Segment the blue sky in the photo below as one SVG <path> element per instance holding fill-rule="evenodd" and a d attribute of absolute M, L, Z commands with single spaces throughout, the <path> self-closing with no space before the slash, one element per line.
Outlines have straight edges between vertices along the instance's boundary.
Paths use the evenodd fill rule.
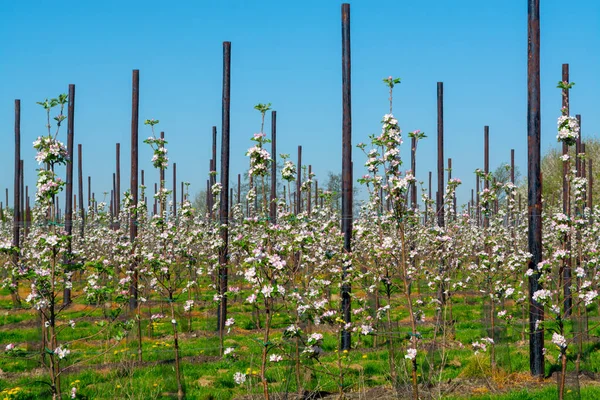
<path fill-rule="evenodd" d="M 177 162 L 178 179 L 191 182 L 192 194 L 205 187 L 210 151 L 211 126 L 217 125 L 220 134 L 221 107 L 222 41 L 232 41 L 231 136 L 231 181 L 248 166 L 245 151 L 251 144 L 249 138 L 260 129 L 260 116 L 253 105 L 270 101 L 278 112 L 278 152 L 291 153 L 294 161 L 298 144 L 303 146 L 303 163 L 312 164 L 319 180 L 341 169 L 341 41 L 340 2 L 328 0 L 290 1 L 111 1 L 66 1 L 59 3 L 3 0 L 0 15 L 0 133 L 5 145 L 0 147 L 0 188 L 12 187 L 13 159 L 13 101 L 17 98 L 22 100 L 22 143 L 27 185 L 35 186 L 35 160 L 31 143 L 44 131 L 45 111 L 34 102 L 66 92 L 70 83 L 76 84 L 75 142 L 84 145 L 84 176 L 91 175 L 96 194 L 111 190 L 115 142 L 121 142 L 123 187 L 128 188 L 132 69 L 140 69 L 140 120 L 153 117 L 161 121 L 157 129 L 166 131 L 171 162 Z M 516 164 L 526 173 L 526 63 L 527 57 L 526 0 L 471 0 L 351 1 L 353 143 L 365 142 L 369 134 L 379 132 L 381 116 L 387 111 L 387 91 L 380 79 L 390 75 L 403 78 L 395 90 L 394 111 L 405 133 L 419 128 L 430 136 L 418 146 L 417 178 L 424 181 L 436 164 L 436 81 L 445 82 L 445 157 L 453 157 L 453 176 L 463 179 L 458 200 L 466 201 L 474 184 L 474 170 L 483 164 L 483 125 L 490 125 L 491 169 L 509 160 L 511 147 L 516 149 Z M 561 76 L 561 63 L 570 63 L 571 80 L 577 83 L 571 94 L 571 114 L 581 113 L 583 137 L 596 136 L 600 126 L 600 74 L 600 2 L 588 0 L 573 2 L 546 0 L 541 4 L 542 152 L 558 145 L 555 139 L 561 92 L 554 87 Z M 140 164 L 152 184 L 159 173 L 151 171 L 151 149 L 140 143 Z M 362 175 L 364 155 L 354 148 L 355 177 Z M 140 140 L 150 134 L 149 128 L 140 124 Z M 409 146 L 401 150 L 409 167 Z"/>

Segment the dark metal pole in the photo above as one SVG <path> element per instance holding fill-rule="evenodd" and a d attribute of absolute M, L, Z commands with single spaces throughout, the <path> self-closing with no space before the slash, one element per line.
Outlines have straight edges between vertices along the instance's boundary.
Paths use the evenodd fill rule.
<path fill-rule="evenodd" d="M 30 201 L 30 197 L 27 193 L 26 199 L 25 214 L 25 219 L 27 223 L 26 226 L 26 235 L 30 234 L 29 233 L 29 228 L 31 225 L 31 214 Z M 28 188 L 26 185 L 26 192 L 28 192 L 27 188 Z"/>
<path fill-rule="evenodd" d="M 20 202 L 21 200 L 20 207 L 20 214 L 21 220 L 23 219 L 25 207 L 25 196 L 23 196 L 25 186 L 24 183 L 24 162 L 21 158 L 20 163 Z"/>
<path fill-rule="evenodd" d="M 533 299 L 533 294 L 542 288 L 539 282 L 540 274 L 537 270 L 538 263 L 542 261 L 542 195 L 540 155 L 541 122 L 540 75 L 540 39 L 539 0 L 528 0 L 528 63 L 527 67 L 528 77 L 527 83 L 528 95 L 527 125 L 528 147 L 528 244 L 530 256 L 528 268 L 534 272 L 529 278 L 529 300 L 530 362 L 530 369 L 532 376 L 544 376 L 544 357 L 543 353 L 544 343 L 543 329 L 537 325 L 544 321 L 544 310 L 543 305 Z"/>
<path fill-rule="evenodd" d="M 311 201 L 312 197 L 311 196 L 311 192 L 312 184 L 310 183 L 311 181 L 312 169 L 312 165 L 309 165 L 308 168 L 308 179 L 309 185 L 308 183 L 307 198 L 307 211 L 309 215 L 311 212 Z"/>
<path fill-rule="evenodd" d="M 213 125 L 212 130 L 212 167 L 211 172 L 216 171 L 217 159 L 217 127 Z M 216 182 L 216 176 L 212 174 L 211 175 L 211 188 Z"/>
<path fill-rule="evenodd" d="M 474 189 L 471 189 L 471 197 L 470 206 L 473 207 L 475 203 L 474 202 Z M 469 209 L 469 214 L 470 218 L 472 218 L 470 210 Z"/>
<path fill-rule="evenodd" d="M 91 180 L 91 176 L 88 176 L 88 207 L 91 207 L 92 203 L 92 189 Z"/>
<path fill-rule="evenodd" d="M 592 212 L 593 200 L 593 180 L 592 165 L 592 161 L 591 157 L 588 161 L 588 168 L 587 173 L 589 177 L 588 184 L 588 197 L 587 201 L 590 212 Z"/>
<path fill-rule="evenodd" d="M 353 208 L 352 199 L 353 192 L 352 171 L 352 138 L 351 87 L 351 53 L 350 30 L 350 4 L 344 3 L 341 8 L 342 12 L 342 93 L 343 115 L 342 138 L 342 229 L 344 236 L 344 250 L 348 253 L 352 252 L 351 251 Z M 351 286 L 346 280 L 348 266 L 344 265 L 343 276 L 343 282 L 341 290 L 342 300 L 342 310 L 343 318 L 345 323 L 350 323 L 351 319 L 351 305 L 350 296 Z M 341 345 L 341 350 L 349 350 L 351 346 L 351 334 L 349 330 L 342 330 Z"/>
<path fill-rule="evenodd" d="M 511 183 L 515 184 L 515 158 L 514 160 L 515 154 L 515 150 L 513 149 L 511 149 L 511 166 Z"/>
<path fill-rule="evenodd" d="M 213 209 L 212 211 L 213 201 L 212 186 L 214 183 L 214 179 L 216 179 L 212 174 L 212 173 L 216 168 L 213 158 L 209 161 L 209 178 L 207 182 L 207 188 L 206 199 L 209 216 L 209 217 L 212 221 L 213 215 Z"/>
<path fill-rule="evenodd" d="M 111 218 L 115 218 L 117 214 L 116 211 L 116 173 L 112 173 L 112 189 L 110 199 L 110 205 L 111 209 L 110 210 Z M 115 225 L 113 220 L 113 227 L 111 228 L 115 228 L 116 224 Z"/>
<path fill-rule="evenodd" d="M 437 179 L 438 183 L 438 188 L 436 196 L 436 203 L 437 205 L 436 210 L 438 217 L 438 224 L 441 228 L 445 225 L 444 220 L 443 198 L 444 190 L 444 161 L 443 136 L 444 132 L 443 115 L 443 82 L 437 82 L 437 129 L 438 135 L 437 139 L 438 149 L 438 175 Z"/>
<path fill-rule="evenodd" d="M 71 254 L 72 246 L 72 230 L 73 208 L 73 175 L 74 133 L 74 121 L 75 87 L 74 83 L 69 85 L 68 102 L 67 137 L 67 147 L 68 161 L 66 165 L 65 211 L 65 229 L 68 237 L 67 248 L 67 255 Z M 70 287 L 65 287 L 63 295 L 63 304 L 67 305 L 71 303 L 71 291 Z M 65 263 L 69 262 L 68 258 Z"/>
<path fill-rule="evenodd" d="M 237 179 L 237 204 L 241 204 L 241 174 L 238 174 Z"/>
<path fill-rule="evenodd" d="M 222 100 L 222 133 L 221 156 L 221 183 L 222 187 L 220 195 L 220 207 L 221 239 L 223 244 L 219 250 L 219 286 L 220 304 L 217 317 L 217 329 L 222 333 L 225 327 L 225 323 L 227 316 L 227 302 L 228 268 L 228 222 L 229 212 L 228 208 L 229 204 L 229 171 L 230 149 L 230 90 L 231 42 L 223 42 L 223 77 Z"/>
<path fill-rule="evenodd" d="M 138 146 L 139 110 L 139 70 L 133 70 L 132 77 L 132 108 L 131 131 L 131 164 L 130 187 L 133 207 L 136 209 L 138 205 Z M 138 291 L 138 275 L 136 265 L 136 261 L 132 260 L 129 271 L 133 272 L 133 275 L 130 287 L 130 296 L 129 305 L 131 310 L 135 309 L 137 305 Z M 137 236 L 138 231 L 137 220 L 137 213 L 135 210 L 130 217 L 130 240 L 133 244 Z M 132 252 L 134 251 L 134 247 L 132 247 Z"/>
<path fill-rule="evenodd" d="M 177 185 L 176 174 L 177 170 L 176 167 L 176 163 L 173 163 L 173 218 L 177 219 Z"/>
<path fill-rule="evenodd" d="M 117 217 L 117 221 L 119 219 L 120 209 L 120 202 L 121 184 L 120 151 L 120 143 L 116 143 L 116 177 L 115 200 L 115 213 Z"/>
<path fill-rule="evenodd" d="M 13 232 L 12 247 L 19 249 L 13 256 L 13 265 L 16 269 L 18 267 L 20 251 L 20 234 L 21 215 L 20 211 L 21 197 L 21 191 L 20 187 L 21 183 L 21 166 L 20 157 L 21 137 L 20 124 L 21 120 L 20 99 L 15 99 L 15 111 L 14 132 L 15 136 L 14 163 L 14 182 L 13 227 Z M 18 291 L 18 286 L 16 286 L 14 291 L 11 291 L 11 295 L 14 306 L 20 306 L 20 301 Z M 17 279 L 13 276 L 12 281 L 13 285 L 17 285 Z"/>
<path fill-rule="evenodd" d="M 82 145 L 78 143 L 78 182 L 79 204 L 79 212 L 81 221 L 80 224 L 80 236 L 82 239 L 84 235 L 85 223 L 85 215 L 83 195 L 83 182 L 82 159 Z"/>
<path fill-rule="evenodd" d="M 489 171 L 489 126 L 484 126 L 484 172 L 486 177 L 484 180 L 484 189 L 485 191 L 489 190 L 489 181 L 488 177 Z M 489 228 L 489 215 L 491 211 L 492 204 L 487 204 L 486 209 L 487 207 L 487 212 L 484 214 L 483 219 L 484 228 Z"/>
<path fill-rule="evenodd" d="M 298 150 L 297 171 L 296 194 L 296 214 L 300 214 L 302 211 L 302 198 L 301 194 L 302 174 L 302 146 L 298 146 Z"/>
<path fill-rule="evenodd" d="M 481 221 L 480 214 L 480 177 L 476 175 L 476 201 L 475 205 L 476 209 L 475 211 L 476 217 L 477 226 L 480 226 Z"/>
<path fill-rule="evenodd" d="M 270 220 L 272 224 L 276 224 L 277 220 L 277 206 L 276 202 L 277 194 L 277 164 L 276 141 L 276 118 L 277 114 L 276 111 L 272 111 L 271 114 L 271 177 L 270 204 Z"/>

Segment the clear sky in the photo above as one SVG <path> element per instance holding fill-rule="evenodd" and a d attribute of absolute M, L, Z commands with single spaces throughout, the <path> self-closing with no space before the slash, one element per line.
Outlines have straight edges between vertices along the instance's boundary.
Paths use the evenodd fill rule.
<path fill-rule="evenodd" d="M 35 154 L 31 144 L 45 129 L 45 111 L 34 102 L 66 92 L 70 83 L 76 84 L 75 142 L 84 145 L 84 176 L 91 175 L 96 196 L 112 187 L 115 142 L 121 142 L 123 188 L 129 187 L 129 165 L 132 69 L 140 69 L 140 122 L 149 117 L 161 120 L 158 129 L 166 131 L 171 162 L 177 162 L 178 179 L 191 182 L 192 194 L 205 187 L 210 151 L 211 127 L 221 125 L 222 41 L 232 41 L 231 104 L 231 181 L 248 166 L 245 151 L 251 144 L 249 138 L 260 129 L 260 115 L 252 106 L 270 101 L 278 112 L 278 152 L 291 153 L 295 161 L 298 144 L 303 146 L 303 159 L 323 181 L 328 171 L 341 171 L 341 2 L 331 0 L 285 1 L 280 0 L 248 1 L 73 1 L 53 2 L 0 0 L 0 134 L 4 143 L 0 148 L 0 188 L 12 187 L 13 161 L 13 101 L 22 100 L 22 156 L 25 160 L 27 185 L 35 186 Z M 381 1 L 351 0 L 353 143 L 359 143 L 380 130 L 380 119 L 387 111 L 387 91 L 380 79 L 390 75 L 403 78 L 395 90 L 395 113 L 405 133 L 419 128 L 430 136 L 418 146 L 417 178 L 424 181 L 436 164 L 436 81 L 445 82 L 445 157 L 453 157 L 453 176 L 463 179 L 458 200 L 466 201 L 474 184 L 473 170 L 483 165 L 483 125 L 490 125 L 491 169 L 509 160 L 511 147 L 516 149 L 516 164 L 526 173 L 526 122 L 527 0 L 447 0 Z M 569 63 L 574 87 L 571 93 L 571 114 L 581 113 L 583 137 L 596 136 L 600 125 L 600 1 L 541 0 L 542 152 L 557 145 L 555 137 L 561 97 L 555 83 L 561 78 L 561 63 Z M 148 145 L 140 144 L 140 166 L 155 183 Z M 354 148 L 355 178 L 363 174 L 364 155 Z M 151 132 L 140 123 L 140 141 Z M 406 142 L 402 151 L 409 168 L 409 147 Z"/>

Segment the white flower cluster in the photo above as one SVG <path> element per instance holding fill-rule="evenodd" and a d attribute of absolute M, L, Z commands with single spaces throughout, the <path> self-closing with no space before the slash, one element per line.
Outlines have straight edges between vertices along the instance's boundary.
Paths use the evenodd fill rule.
<path fill-rule="evenodd" d="M 268 174 L 268 168 L 270 164 L 271 159 L 271 155 L 267 150 L 263 148 L 259 141 L 259 144 L 252 147 L 247 150 L 246 156 L 250 156 L 250 163 L 249 176 L 264 176 Z"/>
<path fill-rule="evenodd" d="M 59 359 L 63 359 L 69 355 L 70 354 L 70 350 L 59 346 L 54 351 L 54 352 L 58 357 Z"/>
<path fill-rule="evenodd" d="M 552 342 L 560 348 L 562 349 L 566 349 L 567 345 L 567 343 L 565 337 L 555 332 L 554 331 L 552 338 Z"/>
<path fill-rule="evenodd" d="M 570 116 L 562 115 L 558 118 L 558 130 L 557 139 L 559 142 L 563 142 L 569 145 L 573 145 L 576 141 L 579 136 L 580 127 L 576 118 Z"/>
<path fill-rule="evenodd" d="M 245 383 L 247 378 L 247 374 L 240 372 L 236 372 L 233 377 L 234 381 L 236 384 L 241 385 Z"/>
<path fill-rule="evenodd" d="M 286 161 L 282 169 L 282 179 L 291 182 L 295 181 L 297 172 L 296 165 L 291 161 Z"/>
<path fill-rule="evenodd" d="M 34 148 L 39 151 L 38 152 L 35 158 L 39 164 L 45 163 L 60 164 L 65 164 L 68 158 L 68 153 L 63 143 L 59 141 L 51 136 L 42 136 L 37 138 L 33 143 Z"/>
<path fill-rule="evenodd" d="M 546 301 L 550 299 L 551 295 L 552 294 L 550 290 L 544 289 L 537 290 L 539 291 L 534 292 L 532 296 L 533 300 L 540 303 L 544 303 Z"/>
<path fill-rule="evenodd" d="M 406 353 L 404 357 L 407 359 L 412 360 L 413 360 L 416 358 L 417 354 L 417 350 L 414 348 L 409 348 Z"/>
<path fill-rule="evenodd" d="M 579 298 L 583 300 L 585 305 L 586 306 L 587 306 L 591 305 L 594 299 L 598 296 L 598 292 L 596 290 L 592 290 L 585 293 L 581 293 L 579 294 Z"/>

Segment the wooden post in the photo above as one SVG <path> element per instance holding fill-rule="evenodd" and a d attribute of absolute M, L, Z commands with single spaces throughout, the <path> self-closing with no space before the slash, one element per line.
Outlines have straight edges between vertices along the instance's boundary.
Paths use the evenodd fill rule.
<path fill-rule="evenodd" d="M 66 165 L 66 179 L 65 202 L 65 229 L 68 237 L 67 248 L 67 256 L 64 261 L 66 263 L 70 263 L 70 258 L 68 258 L 72 250 L 72 230 L 73 208 L 73 172 L 74 136 L 74 118 L 75 96 L 75 84 L 69 84 L 68 103 L 67 136 L 67 147 L 68 161 Z M 67 305 L 71 303 L 71 292 L 70 285 L 67 284 L 64 289 L 63 296 L 63 304 Z"/>
<path fill-rule="evenodd" d="M 14 105 L 15 103 L 14 138 L 15 136 L 14 157 L 14 188 L 13 211 L 13 231 L 12 246 L 17 249 L 19 249 L 13 256 L 13 267 L 17 268 L 19 261 L 20 248 L 20 226 L 22 222 L 20 206 L 21 202 L 21 168 L 20 153 L 21 139 L 20 124 L 21 120 L 20 113 L 20 100 L 16 99 Z M 21 303 L 18 291 L 18 282 L 15 276 L 12 276 L 11 281 L 15 288 L 11 292 L 11 296 L 14 307 L 19 307 Z"/>
<path fill-rule="evenodd" d="M 219 291 L 220 301 L 217 316 L 217 328 L 222 338 L 227 316 L 227 302 L 228 274 L 228 259 L 229 255 L 228 248 L 229 239 L 228 235 L 229 209 L 229 169 L 230 147 L 230 84 L 231 62 L 231 42 L 223 42 L 223 77 L 222 100 L 222 132 L 221 155 L 221 184 L 222 186 L 220 196 L 220 236 L 223 243 L 219 250 Z"/>
<path fill-rule="evenodd" d="M 353 209 L 352 154 L 352 124 L 351 101 L 351 53 L 350 30 L 350 5 L 345 2 L 342 6 L 342 98 L 343 112 L 342 135 L 342 215 L 342 232 L 344 235 L 344 251 L 350 254 L 351 250 Z M 344 262 L 343 271 L 343 283 L 341 289 L 342 305 L 341 310 L 344 322 L 348 325 L 351 321 L 351 300 L 350 298 L 351 286 L 346 280 L 348 266 Z M 350 330 L 344 329 L 341 335 L 341 350 L 349 350 L 351 346 L 351 335 Z"/>
<path fill-rule="evenodd" d="M 541 130 L 540 67 L 540 39 L 539 0 L 528 0 L 528 56 L 527 77 L 528 101 L 527 105 L 528 167 L 528 219 L 529 223 L 528 236 L 529 253 L 531 254 L 528 267 L 533 273 L 529 277 L 529 307 L 530 370 L 532 375 L 542 377 L 544 373 L 544 357 L 543 353 L 544 343 L 543 329 L 537 324 L 543 323 L 544 317 L 544 307 L 533 298 L 533 294 L 543 288 L 539 281 L 540 274 L 537 270 L 538 263 L 542 261 L 542 195 L 540 146 Z"/>
<path fill-rule="evenodd" d="M 78 182 L 79 204 L 79 212 L 81 221 L 80 224 L 80 237 L 82 238 L 84 237 L 85 223 L 85 214 L 83 194 L 83 182 L 82 159 L 82 145 L 78 143 Z"/>
<path fill-rule="evenodd" d="M 130 186 L 133 207 L 137 209 L 138 203 L 138 195 L 139 191 L 138 184 L 138 148 L 139 144 L 138 140 L 139 118 L 139 70 L 133 70 L 132 77 L 132 108 L 131 131 L 131 163 Z M 130 310 L 135 310 L 137 306 L 138 292 L 138 272 L 136 266 L 136 260 L 132 260 L 129 269 L 133 276 L 130 286 L 129 301 Z M 130 231 L 130 241 L 133 243 L 137 237 L 138 230 L 137 221 L 137 213 L 135 210 L 130 217 L 129 229 Z M 134 246 L 131 251 L 134 252 Z"/>

